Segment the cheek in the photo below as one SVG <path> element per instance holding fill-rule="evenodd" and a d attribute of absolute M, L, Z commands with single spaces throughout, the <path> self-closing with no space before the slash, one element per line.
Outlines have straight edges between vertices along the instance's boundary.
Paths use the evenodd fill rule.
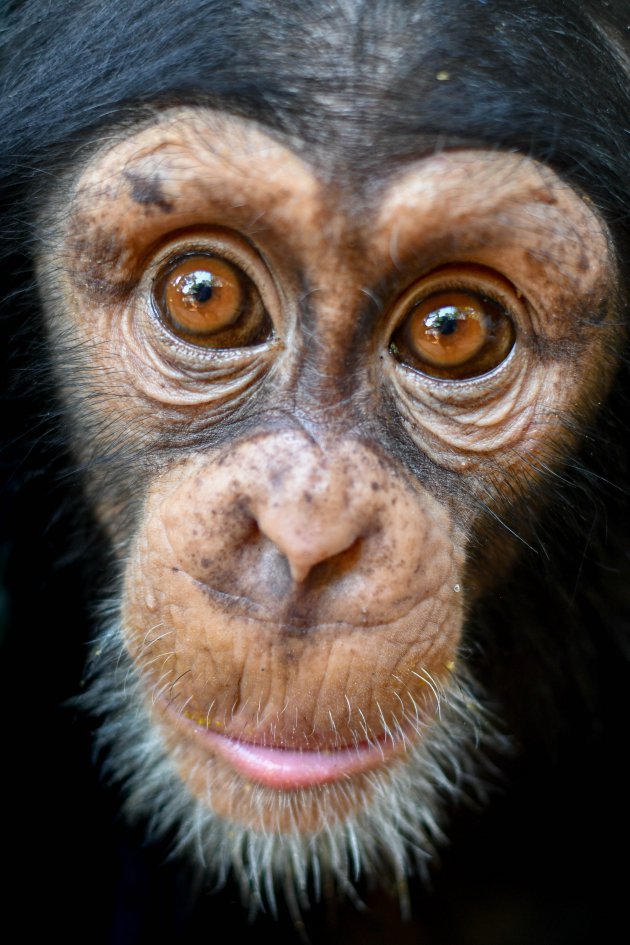
<path fill-rule="evenodd" d="M 127 646 L 140 671 L 153 716 L 188 788 L 216 812 L 233 820 L 281 829 L 290 822 L 308 831 L 321 816 L 339 816 L 364 803 L 375 773 L 387 778 L 387 768 L 402 763 L 410 745 L 422 739 L 436 712 L 436 696 L 450 675 L 463 621 L 461 562 L 446 512 L 426 494 L 418 497 L 404 481 L 386 475 L 371 456 L 349 481 L 371 481 L 370 491 L 343 485 L 344 507 L 329 521 L 322 506 L 306 492 L 283 502 L 283 486 L 275 492 L 277 442 L 184 465 L 152 487 L 125 576 L 123 623 Z M 277 789 L 260 781 L 222 749 L 239 742 L 309 756 L 355 751 L 366 763 L 353 763 L 339 779 L 333 773 L 293 791 L 281 780 Z M 355 528 L 357 536 L 343 552 L 325 557 L 298 583 L 267 524 L 270 515 L 279 535 L 284 517 L 297 534 L 304 520 L 306 540 L 316 541 L 347 527 Z"/>

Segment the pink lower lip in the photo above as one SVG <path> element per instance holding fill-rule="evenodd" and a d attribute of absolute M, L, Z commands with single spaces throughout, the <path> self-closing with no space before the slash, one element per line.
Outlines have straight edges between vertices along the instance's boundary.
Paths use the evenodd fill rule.
<path fill-rule="evenodd" d="M 403 742 L 387 742 L 337 750 L 302 751 L 278 748 L 269 748 L 235 740 L 215 732 L 208 731 L 203 733 L 216 753 L 229 762 L 236 770 L 247 778 L 276 789 L 290 790 L 329 783 L 369 770 L 382 764 L 389 757 L 403 749 Z"/>
<path fill-rule="evenodd" d="M 263 746 L 231 737 L 195 723 L 189 716 L 180 714 L 166 704 L 162 704 L 162 709 L 182 732 L 187 731 L 205 749 L 227 761 L 232 768 L 249 780 L 280 790 L 292 790 L 325 784 L 345 779 L 380 766 L 406 750 L 409 743 L 408 737 L 402 734 L 394 739 L 382 736 L 369 744 L 365 743 L 339 749 L 326 748 L 307 750 Z"/>

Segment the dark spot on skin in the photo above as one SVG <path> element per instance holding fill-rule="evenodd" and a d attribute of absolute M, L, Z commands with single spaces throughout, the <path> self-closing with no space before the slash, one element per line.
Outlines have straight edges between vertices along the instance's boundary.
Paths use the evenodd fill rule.
<path fill-rule="evenodd" d="M 537 189 L 533 195 L 535 200 L 541 203 L 549 205 L 555 205 L 559 202 L 552 188 L 547 187 L 545 188 Z"/>
<path fill-rule="evenodd" d="M 205 557 L 203 558 L 202 558 L 200 563 L 203 568 L 207 568 L 210 566 L 211 562 L 209 558 Z"/>
<path fill-rule="evenodd" d="M 68 238 L 69 256 L 75 260 L 71 273 L 73 280 L 82 291 L 102 301 L 118 302 L 128 294 L 134 283 L 125 273 L 118 270 L 125 250 L 124 243 L 117 234 L 107 227 L 97 225 L 89 212 L 84 212 L 79 208 L 75 213 Z"/>
<path fill-rule="evenodd" d="M 274 470 L 269 478 L 270 484 L 270 488 L 274 490 L 281 486 L 286 476 L 290 471 L 288 466 L 286 465 Z"/>
<path fill-rule="evenodd" d="M 379 483 L 375 481 L 371 482 L 371 487 L 374 492 L 379 491 L 381 487 Z"/>
<path fill-rule="evenodd" d="M 170 213 L 173 209 L 173 203 L 164 194 L 161 183 L 158 177 L 149 178 L 129 171 L 125 171 L 124 175 L 130 186 L 132 199 L 138 204 L 144 206 L 153 206 L 158 208 L 165 213 Z"/>
<path fill-rule="evenodd" d="M 72 223 L 68 238 L 70 254 L 82 263 L 85 259 L 93 265 L 97 264 L 110 268 L 116 266 L 124 250 L 124 245 L 119 236 L 106 226 L 98 226 L 89 212 L 89 207 L 87 213 L 79 211 Z"/>
<path fill-rule="evenodd" d="M 254 533 L 258 530 L 255 521 L 252 516 L 250 508 L 250 499 L 246 496 L 242 496 L 235 500 L 233 504 L 233 521 L 235 525 L 238 522 L 250 522 Z"/>

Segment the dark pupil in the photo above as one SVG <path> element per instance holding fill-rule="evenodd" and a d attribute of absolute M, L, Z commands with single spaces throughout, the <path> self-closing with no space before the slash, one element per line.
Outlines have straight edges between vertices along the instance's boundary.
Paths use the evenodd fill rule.
<path fill-rule="evenodd" d="M 214 288 L 214 279 L 212 274 L 193 273 L 185 281 L 183 291 L 185 295 L 191 297 L 198 303 L 204 303 L 210 300 L 213 294 Z"/>
<path fill-rule="evenodd" d="M 425 323 L 428 329 L 441 335 L 450 335 L 456 331 L 458 319 L 458 310 L 454 307 L 445 307 L 434 312 L 427 316 Z"/>

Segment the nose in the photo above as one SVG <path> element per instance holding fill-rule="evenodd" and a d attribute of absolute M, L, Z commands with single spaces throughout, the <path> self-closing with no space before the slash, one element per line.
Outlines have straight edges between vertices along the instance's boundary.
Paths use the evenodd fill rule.
<path fill-rule="evenodd" d="M 272 471 L 268 487 L 253 501 L 251 510 L 260 530 L 276 547 L 287 560 L 293 581 L 303 583 L 315 566 L 335 557 L 353 546 L 361 538 L 374 510 L 353 484 L 348 465 L 335 456 L 323 455 L 319 447 L 300 448 L 293 462 Z"/>
<path fill-rule="evenodd" d="M 165 486 L 159 521 L 165 536 L 165 558 L 207 592 L 220 611 L 264 622 L 271 626 L 312 627 L 333 624 L 372 625 L 397 619 L 419 600 L 432 608 L 435 589 L 451 569 L 449 520 L 446 512 L 424 490 L 416 488 L 370 445 L 347 437 L 319 444 L 302 431 L 272 431 L 250 437 L 210 457 L 202 457 L 186 477 L 179 474 L 172 492 Z"/>

